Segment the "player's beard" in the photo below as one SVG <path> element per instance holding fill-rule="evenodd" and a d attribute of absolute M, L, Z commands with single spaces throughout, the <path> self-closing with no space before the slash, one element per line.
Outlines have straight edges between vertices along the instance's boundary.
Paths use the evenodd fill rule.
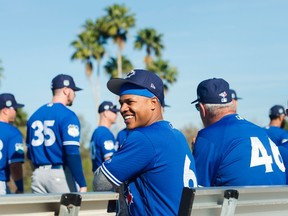
<path fill-rule="evenodd" d="M 73 105 L 73 101 L 69 101 L 67 104 L 67 106 L 72 106 Z"/>

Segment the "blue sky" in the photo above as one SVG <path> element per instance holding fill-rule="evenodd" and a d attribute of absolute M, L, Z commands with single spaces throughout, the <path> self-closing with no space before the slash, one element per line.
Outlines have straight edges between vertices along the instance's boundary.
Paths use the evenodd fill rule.
<path fill-rule="evenodd" d="M 1 81 L 0 92 L 12 92 L 18 101 L 25 104 L 25 111 L 30 115 L 41 105 L 51 100 L 50 82 L 54 76 L 60 73 L 65 73 L 73 76 L 77 85 L 85 90 L 78 92 L 72 108 L 77 114 L 81 114 L 93 129 L 97 125 L 96 118 L 97 114 L 92 92 L 84 72 L 84 64 L 79 61 L 71 61 L 70 57 L 74 51 L 70 44 L 81 31 L 81 27 L 87 19 L 95 20 L 100 16 L 104 15 L 104 8 L 115 3 L 124 4 L 136 15 L 136 26 L 129 34 L 128 42 L 124 50 L 124 55 L 128 56 L 136 68 L 143 68 L 144 51 L 136 51 L 131 48 L 138 29 L 150 27 L 164 34 L 163 39 L 164 44 L 163 59 L 167 60 L 178 69 L 179 75 L 177 83 L 171 86 L 165 101 L 172 107 L 166 109 L 164 115 L 175 127 L 180 128 L 189 125 L 202 126 L 199 114 L 191 103 L 196 97 L 196 87 L 202 80 L 214 77 L 221 77 L 228 81 L 243 100 L 239 101 L 238 113 L 247 119 L 261 126 L 268 124 L 268 112 L 270 107 L 276 104 L 280 104 L 287 107 L 288 95 L 288 60 L 288 0 L 221 0 L 217 1 L 207 0 L 203 1 L 187 0 L 169 1 L 159 0 L 135 1 L 85 0 L 81 1 L 69 0 L 56 1 L 18 0 L 1 0 L 0 5 L 0 56 L 5 78 Z M 103 72 L 101 75 L 100 102 L 107 99 L 117 103 L 117 98 L 107 90 L 106 85 L 108 78 Z M 111 46 L 108 50 L 109 55 L 116 56 L 115 48 Z"/>

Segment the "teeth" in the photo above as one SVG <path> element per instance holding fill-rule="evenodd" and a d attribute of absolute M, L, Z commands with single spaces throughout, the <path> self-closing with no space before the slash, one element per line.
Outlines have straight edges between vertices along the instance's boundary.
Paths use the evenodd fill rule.
<path fill-rule="evenodd" d="M 134 117 L 132 116 L 125 116 L 124 119 L 126 120 Z"/>

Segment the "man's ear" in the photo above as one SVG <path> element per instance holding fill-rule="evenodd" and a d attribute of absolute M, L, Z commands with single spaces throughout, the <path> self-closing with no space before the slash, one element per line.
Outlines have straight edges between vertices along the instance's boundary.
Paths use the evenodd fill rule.
<path fill-rule="evenodd" d="M 199 106 L 200 110 L 198 111 L 202 112 L 202 115 L 205 116 L 207 115 L 207 112 L 203 104 L 201 103 L 199 103 Z"/>
<path fill-rule="evenodd" d="M 70 91 L 69 92 L 69 88 L 65 87 L 64 86 L 63 91 L 64 95 L 69 95 Z"/>
<path fill-rule="evenodd" d="M 152 98 L 151 98 L 150 102 L 151 100 L 151 109 L 154 110 L 155 110 L 158 105 L 159 101 L 158 102 L 158 98 L 154 97 Z"/>

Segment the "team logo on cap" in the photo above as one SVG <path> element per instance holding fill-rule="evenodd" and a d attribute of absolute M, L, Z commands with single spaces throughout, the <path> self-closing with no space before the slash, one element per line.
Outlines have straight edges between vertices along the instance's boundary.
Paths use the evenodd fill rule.
<path fill-rule="evenodd" d="M 154 85 L 152 82 L 150 86 L 152 89 L 156 89 L 155 85 Z"/>
<path fill-rule="evenodd" d="M 127 74 L 127 78 L 130 78 L 131 76 L 135 75 L 135 71 L 133 70 L 131 71 Z"/>
<path fill-rule="evenodd" d="M 64 80 L 63 83 L 64 86 L 69 86 L 70 85 L 70 81 L 68 80 Z"/>
<path fill-rule="evenodd" d="M 227 100 L 226 96 L 227 98 L 227 93 L 225 91 L 219 94 L 219 95 L 221 98 L 222 96 L 221 101 L 222 102 L 224 103 L 228 101 Z"/>
<path fill-rule="evenodd" d="M 9 107 L 13 106 L 12 105 L 12 101 L 11 100 L 7 100 L 6 102 L 6 106 Z"/>
<path fill-rule="evenodd" d="M 68 134 L 73 137 L 76 137 L 80 135 L 79 127 L 76 125 L 70 124 L 68 127 Z"/>

